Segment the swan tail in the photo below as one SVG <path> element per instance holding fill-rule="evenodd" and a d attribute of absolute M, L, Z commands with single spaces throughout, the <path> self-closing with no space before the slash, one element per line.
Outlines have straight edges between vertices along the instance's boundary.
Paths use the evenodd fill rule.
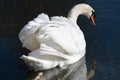
<path fill-rule="evenodd" d="M 43 13 L 42 13 L 39 15 L 31 21 L 28 22 L 28 25 L 27 23 L 21 31 L 20 30 L 19 37 L 20 41 L 23 43 L 23 47 L 27 48 L 28 50 L 32 51 L 38 48 L 39 48 L 39 43 L 36 39 L 36 35 L 39 30 L 40 30 L 41 26 L 42 23 L 48 21 L 49 21 L 49 19 L 48 15 L 47 15 Z"/>

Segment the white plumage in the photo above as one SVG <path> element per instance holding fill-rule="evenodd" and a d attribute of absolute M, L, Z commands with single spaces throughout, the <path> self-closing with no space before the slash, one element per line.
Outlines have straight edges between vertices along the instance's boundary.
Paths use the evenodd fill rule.
<path fill-rule="evenodd" d="M 24 55 L 21 57 L 25 62 L 27 64 L 35 69 L 35 71 L 43 70 L 53 68 L 57 66 L 59 66 L 62 68 L 64 68 L 80 59 L 85 55 L 85 51 L 86 45 L 83 33 L 80 29 L 78 25 L 76 23 L 75 17 L 79 17 L 77 16 L 84 13 L 87 13 L 87 15 L 85 14 L 89 19 L 91 15 L 92 15 L 92 11 L 94 11 L 91 7 L 86 4 L 78 4 L 76 9 L 76 5 L 71 11 L 73 12 L 70 12 L 68 18 L 66 18 L 61 16 L 47 17 L 49 16 L 43 13 L 41 14 L 36 18 L 31 21 L 26 25 L 24 27 L 20 32 L 19 35 L 20 40 L 23 44 L 23 47 L 25 47 L 31 51 L 27 56 Z M 86 8 L 86 5 L 88 10 L 80 11 L 83 9 L 81 8 Z M 77 11 L 77 9 L 80 9 L 81 10 L 76 13 L 75 11 Z M 90 16 L 88 16 L 89 14 Z M 79 5 L 79 8 L 78 7 Z"/>

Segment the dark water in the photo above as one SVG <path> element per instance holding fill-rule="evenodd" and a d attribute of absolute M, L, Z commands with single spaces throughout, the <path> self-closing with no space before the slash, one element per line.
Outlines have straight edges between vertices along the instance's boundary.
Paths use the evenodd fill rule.
<path fill-rule="evenodd" d="M 85 33 L 87 35 L 86 38 L 88 42 L 88 55 L 87 57 L 91 56 L 91 54 L 95 54 L 97 59 L 97 69 L 95 77 L 94 76 L 93 80 L 120 80 L 120 62 L 120 44 L 120 26 L 119 22 L 120 16 L 120 1 L 118 0 L 111 0 L 107 1 L 103 0 L 89 0 L 86 2 L 93 6 L 96 10 L 96 16 L 97 14 L 96 21 L 96 25 L 95 29 L 91 31 L 91 30 Z M 92 38 L 91 36 L 92 34 Z"/>
<path fill-rule="evenodd" d="M 74 5 L 81 2 L 85 2 L 86 1 L 74 0 L 53 0 L 49 1 L 45 0 L 35 0 L 34 2 L 31 0 L 24 0 L 26 1 L 18 0 L 0 0 L 0 27 L 1 25 L 0 32 L 0 59 L 1 64 L 0 65 L 0 80 L 25 80 L 26 77 L 28 73 L 28 69 L 25 65 L 19 58 L 23 53 L 27 53 L 27 51 L 21 47 L 21 44 L 17 37 L 19 31 L 22 27 L 23 25 L 27 23 L 28 20 L 30 20 L 42 12 L 48 13 L 50 15 L 62 15 L 66 16 L 70 8 Z M 120 16 L 120 1 L 118 0 L 111 0 L 107 1 L 103 0 L 87 0 L 86 2 L 94 7 L 96 11 L 96 27 L 94 28 L 93 29 L 89 21 L 84 16 L 80 16 L 78 20 L 78 23 L 83 31 L 84 32 L 87 43 L 87 63 L 89 66 L 92 59 L 94 55 L 96 57 L 97 67 L 96 73 L 93 79 L 91 80 L 120 80 L 120 55 L 119 57 L 120 49 L 120 35 L 119 37 L 120 31 L 120 26 L 119 22 Z M 44 3 L 44 5 L 42 4 L 40 3 Z"/>
<path fill-rule="evenodd" d="M 22 51 L 24 51 L 19 47 L 17 46 L 19 45 L 18 42 L 17 38 L 0 38 L 0 64 L 1 62 L 0 67 L 0 80 L 25 80 L 25 77 L 27 73 L 27 69 L 19 58 L 20 55 L 22 55 Z"/>

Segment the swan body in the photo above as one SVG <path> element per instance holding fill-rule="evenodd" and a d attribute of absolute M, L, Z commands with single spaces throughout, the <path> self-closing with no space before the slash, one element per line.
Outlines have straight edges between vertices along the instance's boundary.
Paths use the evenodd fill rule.
<path fill-rule="evenodd" d="M 28 55 L 29 56 L 24 55 L 21 57 L 25 62 L 28 65 L 33 68 L 34 68 L 35 71 L 44 70 L 56 67 L 57 66 L 62 67 L 60 68 L 65 68 L 69 65 L 74 63 L 83 57 L 85 54 L 86 43 L 85 40 L 83 33 L 77 24 L 76 25 L 77 17 L 82 14 L 83 14 L 89 18 L 92 16 L 92 11 L 94 11 L 94 9 L 88 5 L 86 4 L 79 4 L 72 8 L 68 15 L 68 18 L 60 16 L 54 16 L 49 18 L 48 15 L 47 15 L 43 13 L 39 14 L 38 17 L 29 22 L 28 23 L 28 24 L 24 26 L 24 28 L 20 31 L 19 36 L 20 41 L 23 43 L 23 47 L 24 47 L 31 51 Z M 79 12 L 78 10 L 79 8 Z"/>

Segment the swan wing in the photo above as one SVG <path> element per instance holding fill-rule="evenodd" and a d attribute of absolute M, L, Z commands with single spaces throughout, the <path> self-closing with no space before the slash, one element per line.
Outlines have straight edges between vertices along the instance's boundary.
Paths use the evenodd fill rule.
<path fill-rule="evenodd" d="M 62 31 L 64 32 L 65 31 L 66 33 L 65 34 L 68 34 L 69 36 L 71 36 L 71 40 L 73 40 L 74 43 L 75 43 L 75 46 L 77 46 L 77 48 L 75 47 L 76 49 L 79 49 L 79 50 L 85 50 L 85 47 L 86 47 L 86 42 L 85 41 L 84 35 L 80 28 L 77 24 L 72 21 L 70 19 L 61 16 L 61 17 L 56 16 L 51 18 L 53 22 L 56 22 L 59 23 L 60 25 L 64 26 L 65 29 L 64 29 L 61 31 L 62 34 Z M 66 39 L 66 38 L 63 38 Z M 63 34 L 64 35 L 64 33 Z M 70 40 L 68 39 L 68 40 Z M 65 30 L 66 29 L 66 30 Z M 67 31 L 67 32 L 66 31 Z M 64 36 L 65 37 L 65 36 Z M 71 42 L 72 42 L 72 41 Z M 74 46 L 73 47 L 74 47 Z"/>
<path fill-rule="evenodd" d="M 82 31 L 80 35 L 75 28 L 66 22 L 67 23 L 63 23 L 60 21 L 55 21 L 51 20 L 50 22 L 46 23 L 42 26 L 45 26 L 41 28 L 41 33 L 39 33 L 39 35 L 37 37 L 38 42 L 40 39 L 42 43 L 42 41 L 44 42 L 45 40 L 44 39 L 46 38 L 52 41 L 58 45 L 60 45 L 58 46 L 64 50 L 63 54 L 64 53 L 67 54 L 67 53 L 71 54 L 80 53 L 80 49 L 81 50 L 85 48 L 85 44 L 84 35 L 83 36 Z"/>

